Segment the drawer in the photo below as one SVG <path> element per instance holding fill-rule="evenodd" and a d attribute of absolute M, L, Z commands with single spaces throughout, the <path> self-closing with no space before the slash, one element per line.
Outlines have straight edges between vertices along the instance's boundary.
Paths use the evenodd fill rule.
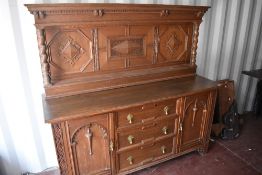
<path fill-rule="evenodd" d="M 117 112 L 118 118 L 118 127 L 125 127 L 132 126 L 136 124 L 140 124 L 143 122 L 141 121 L 149 120 L 153 120 L 159 117 L 167 116 L 172 115 L 176 113 L 176 100 L 169 100 L 167 101 L 147 104 L 136 107 L 130 108 L 123 110 L 121 110 Z"/>
<path fill-rule="evenodd" d="M 117 138 L 118 136 L 118 147 L 121 151 L 121 148 L 132 147 L 136 145 L 145 143 L 146 142 L 151 140 L 155 140 L 160 137 L 165 137 L 169 135 L 175 136 L 174 135 L 176 134 L 178 117 L 174 116 L 167 116 L 164 118 L 160 118 L 155 120 L 151 122 L 141 124 L 141 125 L 136 126 L 131 129 L 126 130 L 118 131 Z"/>
<path fill-rule="evenodd" d="M 146 146 L 140 147 L 139 147 L 135 149 L 121 153 L 118 156 L 119 167 L 119 171 L 123 171 L 139 166 L 149 163 L 162 158 L 166 157 L 170 155 L 174 152 L 173 147 L 174 137 L 170 137 Z"/>

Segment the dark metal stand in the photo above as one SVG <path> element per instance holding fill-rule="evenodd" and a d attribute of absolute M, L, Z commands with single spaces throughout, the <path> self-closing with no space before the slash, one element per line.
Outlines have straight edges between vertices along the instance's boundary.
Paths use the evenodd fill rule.
<path fill-rule="evenodd" d="M 262 112 L 262 69 L 258 69 L 256 70 L 246 71 L 242 71 L 242 74 L 248 75 L 255 78 L 258 78 L 259 80 L 257 84 L 256 91 L 255 100 L 253 108 L 254 111 L 256 116 L 261 116 Z"/>

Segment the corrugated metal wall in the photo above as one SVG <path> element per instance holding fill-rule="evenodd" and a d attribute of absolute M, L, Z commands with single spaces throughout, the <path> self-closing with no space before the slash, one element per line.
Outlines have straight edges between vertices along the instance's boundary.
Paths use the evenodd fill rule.
<path fill-rule="evenodd" d="M 0 20 L 2 25 L 0 29 L 1 37 L 0 47 L 1 51 L 0 78 L 3 83 L 0 87 L 0 174 L 18 174 L 25 170 L 37 172 L 51 166 L 57 166 L 52 136 L 49 125 L 44 124 L 42 111 L 41 98 L 42 87 L 41 72 L 33 18 L 22 4 L 27 3 L 41 3 L 92 2 L 143 3 L 193 5 L 207 5 L 211 7 L 204 17 L 202 25 L 201 23 L 197 56 L 198 74 L 213 80 L 217 80 L 229 78 L 235 80 L 237 100 L 240 112 L 251 109 L 253 102 L 256 85 L 256 80 L 241 74 L 241 70 L 248 70 L 262 67 L 262 31 L 261 27 L 262 17 L 262 0 L 146 0 L 142 1 L 136 0 L 55 0 L 0 0 Z"/>
<path fill-rule="evenodd" d="M 262 60 L 262 33 L 261 29 L 262 15 L 262 1 L 260 0 L 249 1 L 245 0 L 214 0 L 208 3 L 211 7 L 211 8 L 205 16 L 203 24 L 201 25 L 199 38 L 200 40 L 197 58 L 198 68 L 198 73 L 212 80 L 217 80 L 229 78 L 235 81 L 237 99 L 239 110 L 241 113 L 246 110 L 251 110 L 253 103 L 256 85 L 256 80 L 241 74 L 241 70 L 249 70 L 257 68 L 261 68 Z"/>

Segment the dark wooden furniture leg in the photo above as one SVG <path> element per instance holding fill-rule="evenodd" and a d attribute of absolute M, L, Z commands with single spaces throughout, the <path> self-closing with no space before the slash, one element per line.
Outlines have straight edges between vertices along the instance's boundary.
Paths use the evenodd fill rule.
<path fill-rule="evenodd" d="M 259 80 L 257 84 L 257 88 L 255 97 L 255 101 L 254 108 L 256 109 L 254 109 L 256 117 L 260 116 L 261 115 L 262 101 L 262 80 Z"/>

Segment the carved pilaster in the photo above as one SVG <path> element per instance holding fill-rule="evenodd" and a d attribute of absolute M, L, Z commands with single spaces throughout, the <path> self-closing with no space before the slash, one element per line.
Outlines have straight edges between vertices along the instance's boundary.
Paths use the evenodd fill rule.
<path fill-rule="evenodd" d="M 68 170 L 69 167 L 67 165 L 66 156 L 65 147 L 63 139 L 63 134 L 61 126 L 61 124 L 52 124 L 52 127 L 54 139 L 56 147 L 57 159 L 59 164 L 60 172 L 61 175 L 68 175 L 70 174 Z"/>
<path fill-rule="evenodd" d="M 51 84 L 51 78 L 50 67 L 48 61 L 47 53 L 47 49 L 45 35 L 45 31 L 42 29 L 37 29 L 37 35 L 38 43 L 39 53 L 41 61 L 41 63 L 42 73 L 44 86 L 50 86 Z"/>
<path fill-rule="evenodd" d="M 194 23 L 193 28 L 193 38 L 192 42 L 191 57 L 191 64 L 194 65 L 196 64 L 196 57 L 197 51 L 196 53 L 198 41 L 199 31 L 199 27 L 200 23 Z"/>
<path fill-rule="evenodd" d="M 94 61 L 94 71 L 96 71 L 100 69 L 99 63 L 98 48 L 98 38 L 97 29 L 93 29 L 92 32 L 92 53 Z"/>
<path fill-rule="evenodd" d="M 159 39 L 160 41 L 159 36 L 159 29 L 160 28 L 156 27 L 154 29 L 154 39 L 153 48 L 154 52 L 153 59 L 153 64 L 155 64 L 157 62 L 159 49 Z"/>

